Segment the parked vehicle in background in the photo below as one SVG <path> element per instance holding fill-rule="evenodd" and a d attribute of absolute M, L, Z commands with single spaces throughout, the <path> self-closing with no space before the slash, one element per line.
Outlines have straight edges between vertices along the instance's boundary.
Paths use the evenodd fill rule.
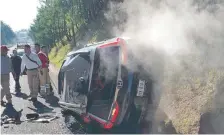
<path fill-rule="evenodd" d="M 17 49 L 17 55 L 21 57 L 25 54 L 24 49 Z"/>
<path fill-rule="evenodd" d="M 96 123 L 105 129 L 111 129 L 120 125 L 130 123 L 134 123 L 140 125 L 145 122 L 146 115 L 148 110 L 148 106 L 153 103 L 153 94 L 152 92 L 153 80 L 144 68 L 139 60 L 135 58 L 131 50 L 128 49 L 128 39 L 118 38 L 117 38 L 89 45 L 81 49 L 69 53 L 61 66 L 58 77 L 58 92 L 61 97 L 59 104 L 65 110 L 70 110 L 76 113 L 87 123 Z M 139 70 L 132 70 L 127 67 L 134 67 Z"/>

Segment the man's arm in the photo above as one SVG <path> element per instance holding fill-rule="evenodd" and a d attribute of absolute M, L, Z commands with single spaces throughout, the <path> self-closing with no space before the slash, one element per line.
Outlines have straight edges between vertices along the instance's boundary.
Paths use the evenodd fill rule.
<path fill-rule="evenodd" d="M 24 55 L 23 56 L 21 62 L 21 72 L 20 70 L 21 74 L 22 74 L 25 68 Z"/>
<path fill-rule="evenodd" d="M 14 75 L 15 72 L 14 71 L 12 64 L 12 60 L 13 59 L 9 58 L 9 69 L 10 69 L 12 74 Z"/>
<path fill-rule="evenodd" d="M 40 68 L 42 65 L 42 63 L 40 59 L 37 54 L 33 54 L 35 55 L 35 59 L 37 63 L 39 66 Z"/>
<path fill-rule="evenodd" d="M 19 61 L 20 66 L 21 65 L 22 59 L 21 57 L 18 57 Z"/>
<path fill-rule="evenodd" d="M 19 72 L 21 72 L 21 70 L 22 58 L 20 57 L 18 57 L 18 66 L 20 66 L 19 69 L 20 69 Z"/>

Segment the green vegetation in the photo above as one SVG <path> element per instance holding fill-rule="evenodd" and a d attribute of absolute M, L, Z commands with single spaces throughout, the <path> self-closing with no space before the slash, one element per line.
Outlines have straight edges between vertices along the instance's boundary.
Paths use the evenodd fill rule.
<path fill-rule="evenodd" d="M 49 59 L 50 59 L 52 64 L 54 64 L 57 68 L 61 68 L 60 67 L 63 61 L 66 56 L 66 55 L 71 49 L 70 45 L 64 45 L 64 46 L 60 44 L 57 44 L 56 46 L 52 48 L 50 53 L 49 54 Z"/>
<path fill-rule="evenodd" d="M 103 10 L 106 10 L 107 4 L 110 0 L 41 0 L 41 6 L 38 10 L 37 16 L 33 24 L 31 25 L 29 33 L 30 36 L 34 41 L 44 45 L 50 46 L 51 50 L 50 56 L 54 55 L 54 49 L 56 48 L 60 49 L 56 52 L 62 57 L 66 57 L 62 55 L 67 51 L 65 46 L 69 46 L 73 48 L 77 47 L 80 43 L 78 41 L 83 41 L 85 42 L 80 44 L 84 44 L 90 40 L 90 42 L 104 39 L 110 37 L 104 28 L 105 18 L 104 20 Z M 53 63 L 59 63 L 55 65 L 59 65 L 61 61 L 58 55 L 57 59 L 51 56 L 50 59 Z M 58 48 L 61 47 L 61 49 Z"/>
<path fill-rule="evenodd" d="M 71 47 L 76 47 L 78 41 L 82 39 L 83 35 L 85 35 L 85 32 L 89 30 L 89 26 L 87 26 L 93 22 L 96 22 L 98 18 L 103 15 L 103 11 L 106 7 L 108 0 L 72 0 L 41 0 L 41 4 L 42 4 L 41 8 L 39 8 L 38 13 L 33 25 L 30 28 L 30 35 L 35 41 L 52 47 L 54 46 L 63 39 L 66 38 L 66 40 L 73 46 Z M 101 26 L 101 22 L 97 25 Z M 63 43 L 62 41 L 62 45 L 66 45 Z"/>
<path fill-rule="evenodd" d="M 4 45 L 12 44 L 15 37 L 15 33 L 13 31 L 10 27 L 11 26 L 9 26 L 3 22 L 1 20 L 1 44 Z"/>

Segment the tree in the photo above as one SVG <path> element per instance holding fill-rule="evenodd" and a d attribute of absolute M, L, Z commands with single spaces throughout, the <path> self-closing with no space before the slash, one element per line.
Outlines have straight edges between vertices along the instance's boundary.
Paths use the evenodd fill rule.
<path fill-rule="evenodd" d="M 13 31 L 10 27 L 11 26 L 9 26 L 3 22 L 1 20 L 1 44 L 4 45 L 2 44 L 7 45 L 13 43 L 15 37 L 15 33 Z"/>
<path fill-rule="evenodd" d="M 55 45 L 55 43 L 60 42 L 63 44 L 65 39 L 74 46 L 76 46 L 76 42 L 78 41 L 80 36 L 79 37 L 80 32 L 84 31 L 84 28 L 98 17 L 100 13 L 106 6 L 109 0 L 40 0 L 42 6 L 38 9 L 38 13 L 33 25 L 30 28 L 30 34 L 33 40 L 40 43 L 41 44 L 50 45 Z"/>

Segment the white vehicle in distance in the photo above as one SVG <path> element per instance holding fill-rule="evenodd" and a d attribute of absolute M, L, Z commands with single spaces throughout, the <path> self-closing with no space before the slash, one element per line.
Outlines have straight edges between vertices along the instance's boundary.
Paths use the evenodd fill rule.
<path fill-rule="evenodd" d="M 24 49 L 16 49 L 17 51 L 17 55 L 21 57 L 25 54 Z"/>

